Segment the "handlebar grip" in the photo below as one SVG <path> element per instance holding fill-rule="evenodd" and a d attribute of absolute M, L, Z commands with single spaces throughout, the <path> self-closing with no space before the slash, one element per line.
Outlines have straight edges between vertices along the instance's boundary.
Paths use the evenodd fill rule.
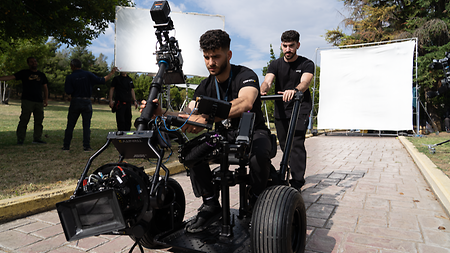
<path fill-rule="evenodd" d="M 278 94 L 276 95 L 268 95 L 260 96 L 260 97 L 262 101 L 269 100 L 282 100 L 283 96 L 282 94 Z M 295 94 L 294 98 L 299 97 L 297 98 L 301 100 L 303 97 L 303 92 L 299 91 L 298 90 Z"/>
<path fill-rule="evenodd" d="M 283 97 L 283 95 L 279 94 L 281 95 L 267 95 L 261 96 L 261 100 L 263 101 L 266 100 L 281 100 Z"/>

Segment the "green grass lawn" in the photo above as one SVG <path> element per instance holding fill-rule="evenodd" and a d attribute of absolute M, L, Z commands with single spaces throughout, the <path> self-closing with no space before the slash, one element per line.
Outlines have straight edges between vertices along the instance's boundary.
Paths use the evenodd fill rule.
<path fill-rule="evenodd" d="M 440 132 L 438 135 L 434 133 L 421 137 L 408 137 L 407 139 L 417 148 L 419 152 L 423 153 L 429 157 L 432 162 L 448 176 L 450 177 L 450 143 L 447 143 L 434 147 L 436 151 L 433 155 L 429 150 L 428 145 L 431 145 L 440 143 L 450 139 L 450 133 Z"/>
<path fill-rule="evenodd" d="M 95 150 L 91 152 L 84 152 L 82 144 L 82 130 L 81 115 L 78 121 L 73 136 L 70 151 L 62 151 L 64 132 L 67 122 L 67 117 L 69 102 L 51 101 L 45 109 L 44 128 L 43 140 L 48 144 L 32 144 L 33 134 L 33 117 L 31 117 L 28 127 L 26 140 L 23 145 L 17 145 L 16 130 L 21 110 L 20 105 L 20 100 L 11 100 L 8 105 L 0 105 L 0 199 L 10 198 L 28 193 L 41 191 L 76 184 L 90 156 L 106 143 L 107 134 L 116 130 L 115 114 L 111 113 L 109 106 L 105 104 L 93 104 L 93 114 L 91 126 L 91 147 Z M 112 144 L 99 157 L 95 159 L 91 167 L 91 172 L 105 163 L 118 161 L 119 155 Z M 149 161 L 137 159 L 128 161 L 135 165 L 150 168 L 155 165 L 157 161 Z M 133 122 L 140 114 L 137 110 L 133 111 Z M 173 153 L 170 161 L 177 160 L 177 153 Z"/>

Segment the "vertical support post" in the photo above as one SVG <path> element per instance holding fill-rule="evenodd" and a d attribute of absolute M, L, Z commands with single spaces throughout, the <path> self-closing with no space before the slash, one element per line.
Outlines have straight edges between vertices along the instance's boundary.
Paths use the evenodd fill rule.
<path fill-rule="evenodd" d="M 227 175 L 229 171 L 229 163 L 228 159 L 229 151 L 229 142 L 225 141 L 221 143 L 223 153 L 222 153 L 220 169 L 221 179 L 222 206 L 222 227 L 220 235 L 223 237 L 230 237 L 233 235 L 231 223 L 230 212 L 230 200 L 229 185 Z"/>

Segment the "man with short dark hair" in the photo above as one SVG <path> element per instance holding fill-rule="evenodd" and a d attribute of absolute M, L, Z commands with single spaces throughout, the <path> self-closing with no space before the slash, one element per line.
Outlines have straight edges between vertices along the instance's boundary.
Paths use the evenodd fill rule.
<path fill-rule="evenodd" d="M 271 166 L 270 153 L 271 146 L 270 133 L 264 121 L 259 93 L 259 83 L 258 78 L 254 71 L 244 66 L 229 64 L 232 54 L 229 35 L 225 31 L 219 30 L 209 30 L 200 37 L 200 46 L 206 66 L 210 74 L 208 78 L 204 79 L 195 90 L 194 97 L 205 96 L 227 101 L 232 104 L 228 117 L 232 128 L 228 128 L 228 135 L 224 136 L 230 143 L 234 143 L 242 114 L 248 111 L 255 113 L 255 118 L 252 148 L 249 159 L 251 192 L 250 197 L 250 204 L 254 204 L 258 196 L 266 187 Z M 184 164 L 190 169 L 190 177 L 195 197 L 202 197 L 203 202 L 196 217 L 186 225 L 186 231 L 190 233 L 197 233 L 203 231 L 211 224 L 219 218 L 222 213 L 220 204 L 218 200 L 219 196 L 215 195 L 209 163 L 202 157 L 197 157 Z M 186 109 L 187 114 L 176 114 L 181 117 L 188 118 L 190 113 L 194 110 L 194 114 L 190 116 L 189 121 L 194 121 L 206 125 L 208 116 L 196 114 L 195 101 L 191 101 Z M 187 124 L 181 130 L 185 132 L 198 134 L 204 128 Z M 163 112 L 158 106 L 155 115 L 159 115 Z M 216 124 L 220 124 L 223 119 L 215 118 Z M 166 114 L 175 114 L 170 112 Z"/>
<path fill-rule="evenodd" d="M 229 35 L 225 31 L 219 30 L 211 30 L 204 33 L 200 38 L 200 47 L 203 52 L 205 64 L 210 74 L 208 78 L 203 80 L 195 91 L 194 97 L 206 96 L 228 101 L 232 104 L 228 117 L 231 121 L 231 132 L 237 132 L 242 113 L 249 111 L 255 113 L 255 122 L 252 148 L 249 160 L 251 189 L 251 194 L 254 202 L 260 193 L 265 189 L 269 176 L 269 172 L 271 164 L 270 155 L 271 142 L 269 137 L 270 133 L 264 121 L 259 93 L 259 83 L 257 75 L 249 68 L 242 66 L 230 64 L 232 54 Z M 192 184 L 196 197 L 202 197 L 203 203 L 196 218 L 186 226 L 186 231 L 193 233 L 204 231 L 216 218 L 222 214 L 218 198 L 213 192 L 212 173 L 208 163 L 201 158 L 197 162 L 189 165 Z M 192 125 L 186 125 L 183 130 L 190 133 L 199 133 L 202 129 Z M 205 115 L 192 115 L 189 120 L 206 123 Z M 194 111 L 195 101 L 191 101 L 188 108 Z M 237 136 L 231 133 L 228 138 L 230 142 L 236 141 L 230 136 Z"/>
<path fill-rule="evenodd" d="M 27 62 L 29 69 L 22 70 L 12 75 L 0 77 L 0 81 L 21 80 L 23 88 L 21 99 L 21 109 L 22 109 L 18 126 L 16 131 L 17 139 L 17 144 L 22 145 L 24 142 L 26 135 L 27 126 L 31 116 L 33 113 L 34 121 L 34 126 L 33 143 L 38 144 L 46 144 L 46 142 L 42 140 L 44 112 L 44 108 L 48 105 L 48 81 L 45 74 L 37 70 L 38 63 L 34 57 L 28 57 Z M 42 96 L 42 91 L 44 91 L 44 99 Z"/>
<path fill-rule="evenodd" d="M 273 61 L 269 65 L 265 79 L 261 86 L 261 95 L 266 95 L 275 79 L 275 92 L 279 94 L 283 94 L 283 100 L 275 101 L 275 124 L 280 145 L 284 153 L 286 137 L 289 127 L 291 114 L 295 102 L 292 99 L 297 91 L 301 91 L 304 95 L 300 110 L 293 140 L 289 163 L 292 178 L 290 181 L 291 186 L 301 191 L 301 187 L 306 183 L 304 178 L 306 167 L 306 161 L 305 136 L 309 121 L 309 115 L 312 108 L 311 93 L 310 95 L 309 86 L 314 74 L 314 63 L 310 60 L 296 54 L 300 46 L 300 36 L 298 32 L 293 30 L 288 30 L 283 33 L 281 37 L 281 46 L 284 56 Z"/>
<path fill-rule="evenodd" d="M 132 79 L 127 75 L 127 72 L 121 72 L 120 75 L 113 78 L 109 94 L 109 98 L 110 100 L 109 105 L 116 114 L 116 118 L 117 128 L 118 131 L 130 131 L 132 123 L 132 113 L 131 106 L 134 105 L 136 109 L 138 105 L 135 96 L 134 87 Z"/>
<path fill-rule="evenodd" d="M 71 100 L 68 115 L 68 120 L 63 143 L 63 150 L 69 150 L 75 126 L 78 119 L 81 113 L 82 118 L 83 132 L 83 145 L 84 151 L 92 151 L 90 144 L 90 127 L 92 115 L 92 106 L 91 102 L 92 88 L 95 84 L 103 84 L 110 79 L 117 69 L 118 68 L 113 68 L 107 76 L 103 77 L 99 77 L 92 73 L 81 69 L 82 64 L 80 60 L 74 59 L 70 61 L 70 66 L 73 72 L 66 77 L 65 86 L 65 92 L 71 96 Z"/>

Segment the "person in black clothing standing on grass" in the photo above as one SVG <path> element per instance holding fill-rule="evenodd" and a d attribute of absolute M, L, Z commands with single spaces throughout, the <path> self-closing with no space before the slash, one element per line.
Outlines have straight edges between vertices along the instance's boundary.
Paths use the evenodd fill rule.
<path fill-rule="evenodd" d="M 22 70 L 12 75 L 0 77 L 0 81 L 21 80 L 23 88 L 21 100 L 21 113 L 19 123 L 16 132 L 18 145 L 23 145 L 26 135 L 27 126 L 31 116 L 33 113 L 34 121 L 34 126 L 33 143 L 38 144 L 46 144 L 46 142 L 42 140 L 44 112 L 44 108 L 48 105 L 48 81 L 45 74 L 37 70 L 38 63 L 34 57 L 27 58 L 27 62 L 29 69 Z M 42 96 L 42 91 L 44 91 L 44 99 Z"/>
<path fill-rule="evenodd" d="M 90 127 L 92 115 L 92 106 L 91 102 L 92 88 L 95 84 L 103 84 L 111 78 L 118 68 L 113 68 L 111 72 L 105 77 L 99 77 L 92 73 L 81 69 L 82 62 L 76 58 L 70 61 L 70 66 L 73 72 L 66 77 L 65 86 L 65 92 L 71 96 L 71 100 L 67 118 L 68 118 L 62 150 L 69 150 L 71 141 L 73 136 L 73 131 L 76 125 L 78 119 L 81 113 L 82 118 L 83 132 L 83 143 L 84 151 L 92 151 L 90 144 Z"/>
<path fill-rule="evenodd" d="M 113 78 L 109 94 L 109 98 L 110 100 L 109 105 L 116 114 L 116 118 L 117 126 L 118 131 L 130 131 L 132 123 L 132 112 L 131 107 L 133 104 L 137 110 L 138 105 L 135 96 L 134 87 L 132 79 L 128 76 L 126 72 L 121 72 L 120 75 Z M 115 93 L 114 99 L 113 101 L 113 96 Z"/>
<path fill-rule="evenodd" d="M 291 172 L 292 179 L 290 181 L 291 186 L 300 191 L 305 182 L 304 178 L 306 167 L 306 150 L 304 145 L 306 132 L 309 122 L 309 115 L 312 108 L 311 93 L 310 95 L 309 86 L 314 74 L 314 63 L 310 60 L 296 54 L 300 46 L 300 36 L 298 32 L 293 30 L 289 30 L 284 32 L 281 37 L 281 45 L 284 56 L 273 61 L 269 65 L 265 79 L 260 88 L 261 95 L 267 95 L 275 78 L 275 91 L 279 94 L 283 94 L 283 101 L 279 100 L 275 101 L 275 124 L 280 145 L 284 153 L 286 137 L 290 122 L 290 119 L 294 103 L 293 97 L 296 92 L 300 90 L 304 94 L 296 127 L 292 146 L 291 157 L 289 160 L 289 165 Z"/>

